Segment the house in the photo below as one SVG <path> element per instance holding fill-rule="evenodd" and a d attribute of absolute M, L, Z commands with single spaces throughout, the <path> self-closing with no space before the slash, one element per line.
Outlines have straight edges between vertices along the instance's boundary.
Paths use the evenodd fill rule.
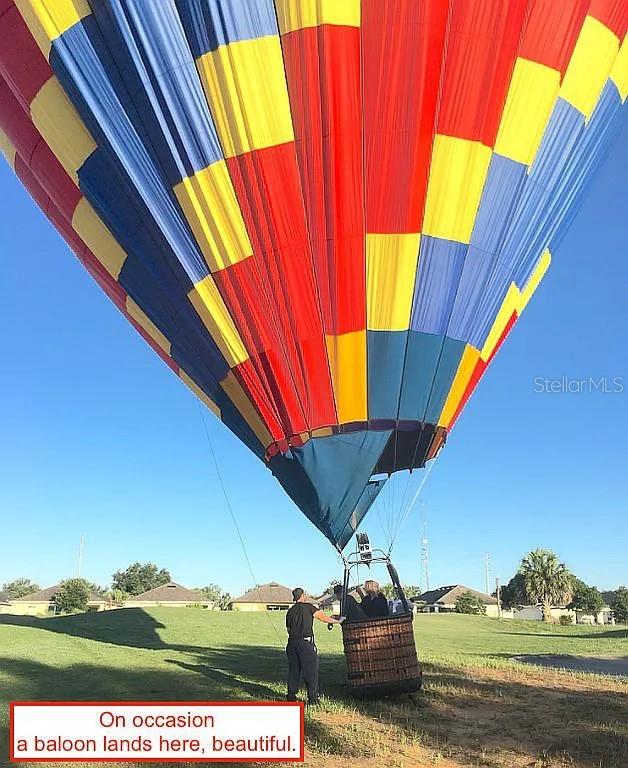
<path fill-rule="evenodd" d="M 47 588 L 36 591 L 28 595 L 10 601 L 10 608 L 5 612 L 17 615 L 53 615 L 56 613 L 55 596 L 61 587 L 60 583 Z M 87 612 L 96 612 L 105 610 L 107 604 L 106 600 L 95 593 L 91 591 L 87 605 Z"/>
<path fill-rule="evenodd" d="M 613 613 L 608 606 L 603 606 L 601 610 L 596 614 L 587 613 L 583 611 L 571 609 L 565 606 L 551 606 L 550 611 L 551 621 L 558 623 L 562 617 L 566 616 L 570 618 L 573 624 L 592 625 L 596 624 L 601 625 L 608 625 L 614 623 Z M 541 605 L 520 606 L 515 608 L 511 612 L 513 618 L 517 619 L 543 621 L 543 610 Z"/>
<path fill-rule="evenodd" d="M 340 614 L 340 600 L 332 593 L 328 592 L 312 600 L 314 602 L 318 605 L 320 609 L 332 615 L 336 615 Z M 349 595 L 353 597 L 359 605 L 361 602 L 363 596 L 355 589 L 349 590 Z M 416 614 L 419 609 L 408 596 L 409 609 Z M 390 599 L 389 601 L 389 608 L 390 606 Z"/>
<path fill-rule="evenodd" d="M 608 605 L 603 605 L 600 611 L 596 614 L 592 614 L 577 610 L 575 611 L 576 615 L 576 624 L 583 624 L 613 625 L 615 622 L 613 611 Z"/>
<path fill-rule="evenodd" d="M 200 592 L 189 589 L 175 582 L 169 582 L 163 585 L 127 599 L 124 604 L 124 608 L 142 608 L 159 606 L 176 608 L 197 606 L 208 609 L 213 608 L 214 603 L 203 596 Z"/>
<path fill-rule="evenodd" d="M 240 611 L 288 610 L 292 606 L 294 602 L 291 589 L 285 586 L 275 582 L 261 585 L 250 590 L 241 596 L 233 600 L 229 605 L 229 610 Z M 310 602 L 314 602 L 313 598 L 305 597 Z"/>
<path fill-rule="evenodd" d="M 457 599 L 464 593 L 469 592 L 483 603 L 486 609 L 486 615 L 494 617 L 498 616 L 498 606 L 496 598 L 463 585 L 458 584 L 454 585 L 444 586 L 437 589 L 427 591 L 418 596 L 412 598 L 413 602 L 420 604 L 420 611 L 426 613 L 454 612 Z"/>
<path fill-rule="evenodd" d="M 328 592 L 313 600 L 321 610 L 331 613 L 332 615 L 336 615 L 340 613 L 340 600 L 335 594 Z M 363 597 L 354 589 L 349 591 L 349 594 L 359 603 Z"/>

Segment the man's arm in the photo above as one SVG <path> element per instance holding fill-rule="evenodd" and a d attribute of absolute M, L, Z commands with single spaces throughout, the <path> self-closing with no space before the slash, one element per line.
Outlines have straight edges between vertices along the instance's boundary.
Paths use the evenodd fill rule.
<path fill-rule="evenodd" d="M 313 615 L 313 617 L 322 622 L 328 624 L 339 624 L 344 621 L 344 617 L 341 617 L 338 619 L 328 616 L 321 610 L 317 610 Z"/>

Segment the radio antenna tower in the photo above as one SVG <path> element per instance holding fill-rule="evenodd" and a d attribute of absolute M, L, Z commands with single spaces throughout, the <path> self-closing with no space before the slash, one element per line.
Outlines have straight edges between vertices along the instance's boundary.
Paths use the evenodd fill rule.
<path fill-rule="evenodd" d="M 420 569 L 420 585 L 422 592 L 430 591 L 429 568 L 429 552 L 427 532 L 427 522 L 424 516 L 422 525 L 421 546 Z"/>

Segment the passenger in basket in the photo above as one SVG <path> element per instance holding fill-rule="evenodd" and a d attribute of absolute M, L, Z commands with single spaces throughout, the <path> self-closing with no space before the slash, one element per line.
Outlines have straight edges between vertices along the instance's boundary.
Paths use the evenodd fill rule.
<path fill-rule="evenodd" d="M 389 610 L 389 614 L 392 615 L 406 612 L 402 601 L 399 597 L 394 597 L 388 601 Z"/>
<path fill-rule="evenodd" d="M 388 602 L 384 594 L 381 592 L 379 583 L 373 580 L 367 580 L 364 584 L 364 593 L 360 606 L 368 618 L 373 619 L 383 617 L 389 616 Z"/>
<path fill-rule="evenodd" d="M 368 619 L 366 614 L 358 602 L 351 594 L 347 594 L 343 614 L 346 618 L 346 622 L 363 621 Z M 334 586 L 334 596 L 340 600 L 342 596 L 343 587 L 340 583 Z"/>

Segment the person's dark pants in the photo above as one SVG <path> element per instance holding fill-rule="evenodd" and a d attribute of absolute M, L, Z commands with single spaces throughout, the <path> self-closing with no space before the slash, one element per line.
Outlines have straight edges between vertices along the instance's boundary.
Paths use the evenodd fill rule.
<path fill-rule="evenodd" d="M 319 658 L 314 642 L 302 640 L 290 640 L 285 648 L 288 660 L 288 698 L 296 697 L 302 678 L 306 686 L 309 702 L 318 700 L 319 693 L 318 686 Z"/>

